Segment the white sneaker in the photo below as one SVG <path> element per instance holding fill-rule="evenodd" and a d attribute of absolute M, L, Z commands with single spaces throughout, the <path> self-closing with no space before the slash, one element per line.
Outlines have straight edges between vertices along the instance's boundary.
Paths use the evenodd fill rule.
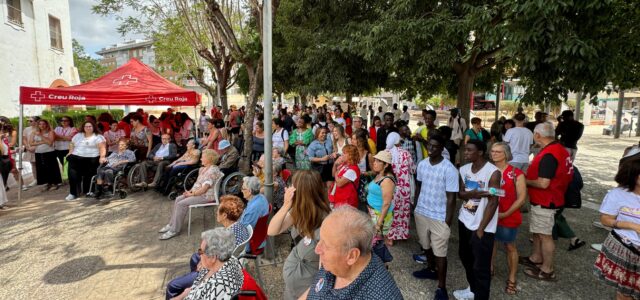
<path fill-rule="evenodd" d="M 594 251 L 595 250 L 599 252 L 602 251 L 602 244 L 600 243 L 596 244 L 596 243 L 592 244 L 591 243 L 591 247 Z"/>
<path fill-rule="evenodd" d="M 178 233 L 170 231 L 167 231 L 158 239 L 163 240 L 167 240 L 172 238 L 176 236 Z"/>
<path fill-rule="evenodd" d="M 474 294 L 475 293 L 471 292 L 470 287 L 465 288 L 467 289 L 461 290 L 455 290 L 453 293 L 453 295 L 456 299 L 461 300 L 473 300 L 474 298 Z"/>
<path fill-rule="evenodd" d="M 164 233 L 169 231 L 171 227 L 169 224 L 168 224 L 158 231 L 160 233 Z"/>
<path fill-rule="evenodd" d="M 77 197 L 71 194 L 70 194 L 64 199 L 67 201 L 71 201 L 76 199 Z"/>
<path fill-rule="evenodd" d="M 27 184 L 27 188 L 33 187 L 33 186 L 37 185 L 37 180 L 32 181 L 28 186 Z"/>

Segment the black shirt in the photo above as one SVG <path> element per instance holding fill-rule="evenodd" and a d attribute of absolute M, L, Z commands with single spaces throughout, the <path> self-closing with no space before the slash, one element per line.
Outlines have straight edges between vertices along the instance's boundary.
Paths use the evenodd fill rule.
<path fill-rule="evenodd" d="M 380 127 L 377 132 L 377 137 L 376 146 L 377 152 L 379 152 L 386 149 L 386 141 L 387 137 L 390 132 L 398 132 L 397 128 L 393 127 L 389 128 L 390 129 L 385 129 L 385 127 Z"/>
<path fill-rule="evenodd" d="M 543 178 L 549 179 L 553 179 L 555 176 L 556 170 L 558 166 L 558 163 L 556 159 L 552 154 L 548 153 L 544 155 L 540 161 L 538 172 L 538 177 Z"/>
<path fill-rule="evenodd" d="M 533 133 L 536 126 L 542 122 L 534 121 L 533 122 L 529 122 L 524 126 L 528 129 Z"/>
<path fill-rule="evenodd" d="M 556 129 L 556 136 L 560 136 L 560 142 L 564 147 L 573 149 L 577 149 L 577 143 L 583 134 L 584 126 L 583 124 L 577 121 L 573 120 L 568 120 L 566 121 L 560 122 Z"/>

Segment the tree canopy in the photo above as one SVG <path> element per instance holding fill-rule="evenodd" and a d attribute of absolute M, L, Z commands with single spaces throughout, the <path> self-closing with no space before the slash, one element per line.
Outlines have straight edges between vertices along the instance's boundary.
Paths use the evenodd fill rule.
<path fill-rule="evenodd" d="M 98 78 L 102 76 L 108 72 L 108 68 L 101 65 L 98 60 L 92 58 L 86 54 L 84 48 L 77 40 L 73 39 L 72 42 L 72 47 L 74 64 L 78 71 L 81 82 L 85 82 L 93 80 Z"/>

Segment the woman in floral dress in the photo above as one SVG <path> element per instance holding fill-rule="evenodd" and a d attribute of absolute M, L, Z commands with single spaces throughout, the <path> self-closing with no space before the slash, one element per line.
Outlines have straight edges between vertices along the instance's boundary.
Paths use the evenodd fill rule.
<path fill-rule="evenodd" d="M 387 150 L 391 153 L 393 170 L 395 174 L 397 182 L 393 200 L 394 210 L 394 215 L 392 224 L 388 236 L 389 241 L 400 240 L 405 240 L 409 238 L 409 226 L 412 200 L 411 197 L 411 181 L 415 172 L 415 164 L 410 153 L 401 147 L 400 137 L 398 133 L 392 132 L 387 136 L 386 145 Z"/>

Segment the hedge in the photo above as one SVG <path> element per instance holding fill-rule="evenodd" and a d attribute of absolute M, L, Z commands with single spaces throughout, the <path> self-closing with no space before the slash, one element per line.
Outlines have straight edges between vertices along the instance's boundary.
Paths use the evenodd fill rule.
<path fill-rule="evenodd" d="M 92 115 L 96 117 L 105 112 L 109 112 L 116 120 L 120 120 L 124 115 L 124 111 L 120 109 L 113 109 L 109 110 L 103 109 L 94 109 L 90 110 L 70 110 L 63 112 L 43 111 L 42 115 L 40 115 L 40 118 L 47 120 L 50 124 L 53 129 L 59 125 L 59 121 L 63 116 L 67 116 L 71 117 L 75 126 L 78 127 L 84 119 L 86 115 Z M 13 124 L 14 128 L 18 129 L 19 117 L 15 117 L 10 119 L 12 124 Z M 24 122 L 24 127 L 29 126 L 27 122 L 29 116 L 25 116 L 23 120 Z"/>

